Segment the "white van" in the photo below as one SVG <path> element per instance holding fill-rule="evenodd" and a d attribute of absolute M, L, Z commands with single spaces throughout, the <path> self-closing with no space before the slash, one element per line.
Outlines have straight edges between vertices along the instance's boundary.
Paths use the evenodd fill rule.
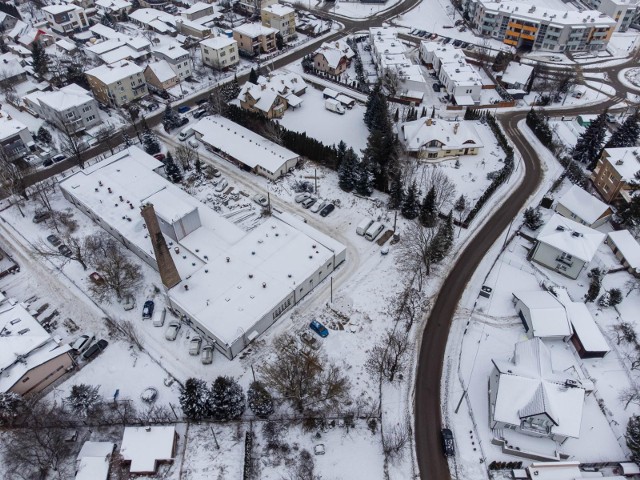
<path fill-rule="evenodd" d="M 372 241 L 383 231 L 384 227 L 384 225 L 378 222 L 374 222 L 366 231 L 365 235 L 364 235 L 367 240 Z"/>
<path fill-rule="evenodd" d="M 152 318 L 152 322 L 154 327 L 161 327 L 164 325 L 166 314 L 166 309 L 164 308 L 162 309 L 157 309 L 154 313 Z"/>
<path fill-rule="evenodd" d="M 192 127 L 187 127 L 181 131 L 178 137 L 179 141 L 184 141 L 189 138 L 195 134 L 195 132 Z"/>
<path fill-rule="evenodd" d="M 358 225 L 356 231 L 357 235 L 364 236 L 367 230 L 374 222 L 372 219 L 366 218 L 365 217 Z"/>

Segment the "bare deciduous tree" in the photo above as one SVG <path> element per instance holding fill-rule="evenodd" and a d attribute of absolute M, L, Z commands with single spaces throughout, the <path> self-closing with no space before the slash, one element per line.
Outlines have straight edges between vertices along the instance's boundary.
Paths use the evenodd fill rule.
<path fill-rule="evenodd" d="M 20 196 L 21 197 L 28 201 L 28 196 L 26 192 L 26 188 L 25 177 L 30 173 L 31 169 L 26 165 L 23 169 L 11 160 L 9 155 L 1 145 L 0 148 L 0 184 L 9 196 L 14 194 L 17 198 L 17 205 L 20 212 L 23 217 L 26 215 L 22 212 Z"/>
<path fill-rule="evenodd" d="M 631 402 L 635 405 L 640 406 L 640 392 L 637 388 L 633 387 L 629 387 L 620 392 L 619 397 L 618 396 L 619 401 L 625 404 L 624 409 L 626 410 Z"/>
<path fill-rule="evenodd" d="M 383 452 L 388 459 L 392 462 L 399 460 L 403 457 L 405 447 L 409 441 L 410 433 L 409 429 L 404 425 L 394 425 L 393 427 L 384 429 L 382 436 L 382 442 Z"/>
<path fill-rule="evenodd" d="M 418 221 L 412 221 L 407 224 L 407 228 L 402 235 L 402 242 L 399 244 L 397 257 L 399 268 L 407 274 L 411 280 L 416 279 L 418 286 L 421 291 L 424 278 L 430 275 L 433 255 L 432 248 L 435 233 L 434 229 L 423 228 Z"/>
<path fill-rule="evenodd" d="M 415 321 L 420 319 L 429 307 L 429 299 L 424 295 L 418 289 L 413 287 L 412 283 L 408 283 L 400 295 L 391 301 L 391 305 L 392 309 L 390 313 L 399 320 L 404 322 L 407 331 L 411 329 Z"/>
<path fill-rule="evenodd" d="M 107 145 L 112 155 L 114 154 L 115 138 L 119 132 L 113 124 L 107 123 L 102 125 L 98 131 L 96 137 L 99 142 Z"/>
<path fill-rule="evenodd" d="M 181 166 L 183 170 L 191 170 L 193 164 L 198 157 L 198 153 L 194 149 L 183 145 L 181 145 L 175 148 L 174 154 L 174 158 Z"/>
<path fill-rule="evenodd" d="M 436 195 L 435 203 L 438 211 L 446 211 L 451 209 L 454 200 L 456 196 L 456 189 L 455 185 L 441 168 L 425 168 L 423 174 L 423 178 L 422 185 L 426 192 L 432 187 L 434 188 Z"/>
<path fill-rule="evenodd" d="M 87 143 L 77 136 L 75 127 L 72 121 L 66 118 L 61 114 L 57 114 L 54 120 L 54 122 L 58 129 L 62 134 L 61 149 L 67 157 L 71 159 L 82 168 L 84 168 L 84 161 L 83 154 L 89 147 Z"/>
<path fill-rule="evenodd" d="M 392 382 L 401 376 L 407 364 L 407 355 L 410 344 L 408 336 L 406 331 L 394 330 L 388 329 L 381 339 L 370 351 L 365 366 L 366 370 L 373 376 L 379 377 L 385 379 L 389 382 Z"/>
<path fill-rule="evenodd" d="M 117 321 L 109 317 L 104 317 L 104 320 L 110 335 L 116 338 L 120 338 L 136 346 L 139 350 L 143 350 L 143 343 L 139 333 L 135 325 L 130 320 L 123 320 Z"/>
<path fill-rule="evenodd" d="M 88 267 L 88 259 L 90 255 L 90 247 L 84 239 L 63 232 L 60 236 L 62 243 L 68 247 L 70 251 L 65 254 L 57 248 L 46 241 L 42 240 L 35 243 L 33 247 L 34 253 L 44 258 L 55 258 L 63 260 L 63 265 L 73 260 L 78 262 L 85 271 Z"/>

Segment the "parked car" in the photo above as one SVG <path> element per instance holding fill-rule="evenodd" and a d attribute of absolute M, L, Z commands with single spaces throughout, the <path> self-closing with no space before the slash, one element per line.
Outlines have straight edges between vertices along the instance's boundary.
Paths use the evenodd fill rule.
<path fill-rule="evenodd" d="M 468 47 L 469 45 L 468 43 L 463 41 L 460 46 L 462 49 L 463 47 L 463 49 Z"/>
<path fill-rule="evenodd" d="M 198 105 L 200 105 L 200 106 L 205 104 L 208 103 L 208 99 L 207 98 L 203 98 L 199 100 L 195 103 Z"/>
<path fill-rule="evenodd" d="M 108 345 L 108 341 L 101 339 L 84 352 L 83 357 L 86 360 L 90 360 L 98 354 L 105 350 Z"/>
<path fill-rule="evenodd" d="M 162 309 L 156 310 L 153 315 L 152 318 L 152 323 L 154 327 L 162 327 L 164 324 L 166 316 L 166 310 L 167 309 L 163 308 Z"/>
<path fill-rule="evenodd" d="M 202 349 L 200 359 L 201 357 L 201 363 L 204 364 L 211 364 L 213 359 L 213 346 L 209 345 L 205 345 Z"/>
<path fill-rule="evenodd" d="M 257 194 L 253 196 L 253 201 L 262 206 L 265 207 L 268 205 L 268 201 L 267 197 L 261 194 Z"/>
<path fill-rule="evenodd" d="M 63 244 L 61 244 L 58 248 L 59 252 L 64 256 L 68 258 L 70 258 L 71 257 L 73 253 L 71 249 L 67 246 Z"/>
<path fill-rule="evenodd" d="M 62 243 L 60 239 L 60 238 L 53 234 L 52 234 L 47 237 L 47 241 L 52 245 L 55 247 L 58 247 Z"/>
<path fill-rule="evenodd" d="M 165 339 L 169 341 L 173 341 L 176 339 L 181 326 L 179 322 L 171 322 L 168 327 L 165 333 Z"/>
<path fill-rule="evenodd" d="M 151 318 L 152 314 L 153 316 L 154 306 L 155 306 L 153 301 L 151 300 L 146 300 L 143 306 L 142 314 L 142 318 L 145 319 Z"/>
<path fill-rule="evenodd" d="M 123 300 L 122 304 L 125 311 L 129 311 L 135 308 L 135 300 L 133 296 L 131 295 L 126 295 Z"/>
<path fill-rule="evenodd" d="M 52 165 L 53 165 L 53 161 L 50 157 L 49 159 L 45 159 L 43 163 L 41 164 L 45 167 L 48 167 Z"/>
<path fill-rule="evenodd" d="M 462 43 L 462 41 L 460 40 L 454 40 L 452 45 L 455 47 L 460 47 Z"/>
<path fill-rule="evenodd" d="M 79 337 L 71 344 L 71 348 L 75 354 L 80 354 L 87 350 L 95 338 L 95 334 L 84 334 Z"/>
<path fill-rule="evenodd" d="M 191 148 L 196 149 L 199 147 L 199 142 L 194 138 L 190 138 L 187 143 Z"/>
<path fill-rule="evenodd" d="M 447 457 L 455 455 L 455 451 L 453 434 L 451 430 L 444 427 L 441 431 L 442 443 L 444 455 Z"/>
<path fill-rule="evenodd" d="M 304 193 L 300 193 L 295 196 L 294 199 L 296 203 L 300 203 L 309 198 L 310 198 L 311 195 L 309 193 L 303 192 Z"/>
<path fill-rule="evenodd" d="M 191 108 L 191 107 L 187 105 L 184 105 L 177 108 L 178 113 L 182 114 L 188 112 Z"/>
<path fill-rule="evenodd" d="M 306 209 L 310 208 L 313 205 L 317 202 L 317 199 L 313 197 L 310 197 L 301 202 L 301 206 Z"/>
<path fill-rule="evenodd" d="M 213 177 L 218 178 L 221 176 L 221 172 L 218 169 L 214 168 L 212 170 Z"/>
<path fill-rule="evenodd" d="M 105 283 L 105 281 L 103 277 L 98 272 L 94 271 L 89 275 L 89 279 L 95 284 L 97 285 L 101 285 Z"/>
<path fill-rule="evenodd" d="M 320 211 L 320 215 L 323 217 L 325 217 L 327 216 L 335 209 L 335 205 L 331 203 L 327 205 Z"/>
<path fill-rule="evenodd" d="M 434 83 L 433 85 L 432 83 L 432 88 L 434 92 L 440 92 L 440 87 L 438 83 Z"/>
<path fill-rule="evenodd" d="M 327 204 L 327 202 L 325 201 L 321 201 L 323 202 L 318 201 L 311 206 L 309 210 L 314 213 L 317 213 L 324 208 Z"/>
<path fill-rule="evenodd" d="M 66 155 L 62 154 L 59 154 L 52 157 L 52 161 L 55 163 L 57 163 L 61 162 L 67 158 Z"/>
<path fill-rule="evenodd" d="M 154 111 L 158 109 L 159 108 L 159 104 L 157 102 L 153 102 L 149 104 L 148 103 L 147 110 L 150 111 Z"/>
<path fill-rule="evenodd" d="M 50 212 L 45 210 L 41 210 L 43 211 L 36 211 L 36 212 L 33 218 L 33 223 L 40 223 L 50 218 Z"/>
<path fill-rule="evenodd" d="M 155 154 L 154 153 L 153 157 L 160 161 L 166 160 L 164 159 L 166 158 L 165 154 L 159 153 Z"/>
<path fill-rule="evenodd" d="M 206 109 L 202 108 L 199 109 L 193 112 L 193 116 L 195 119 L 199 119 L 204 116 L 205 116 L 207 112 Z"/>
<path fill-rule="evenodd" d="M 189 343 L 189 354 L 195 356 L 199 354 L 202 342 L 202 338 L 200 336 L 196 335 L 196 336 L 192 337 Z"/>
<path fill-rule="evenodd" d="M 214 190 L 217 192 L 222 192 L 226 187 L 227 189 L 228 184 L 227 180 L 224 178 L 222 178 L 218 183 Z"/>
<path fill-rule="evenodd" d="M 181 117 L 179 122 L 178 127 L 181 127 L 189 123 L 189 119 L 186 117 Z"/>
<path fill-rule="evenodd" d="M 321 323 L 316 320 L 313 320 L 310 324 L 310 328 L 320 336 L 324 338 L 328 336 L 329 335 L 329 331 Z"/>
<path fill-rule="evenodd" d="M 617 118 L 616 115 L 609 113 L 607 113 L 606 116 L 606 121 L 609 123 L 615 123 L 617 122 Z"/>

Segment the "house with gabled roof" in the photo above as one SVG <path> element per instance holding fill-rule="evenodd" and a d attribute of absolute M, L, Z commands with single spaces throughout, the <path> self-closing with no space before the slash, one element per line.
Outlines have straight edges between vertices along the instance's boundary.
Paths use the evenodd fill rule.
<path fill-rule="evenodd" d="M 467 121 L 455 122 L 422 118 L 417 120 L 404 123 L 401 128 L 401 138 L 407 151 L 418 158 L 433 159 L 463 155 L 476 155 L 483 146 L 472 123 Z"/>
<path fill-rule="evenodd" d="M 107 480 L 109 475 L 110 466 L 115 444 L 111 442 L 105 442 L 85 441 L 77 457 L 76 464 L 76 473 L 75 480 Z"/>
<path fill-rule="evenodd" d="M 264 115 L 268 118 L 281 118 L 288 107 L 295 108 L 301 105 L 302 101 L 301 97 L 306 91 L 306 83 L 301 76 L 295 73 L 278 73 L 269 75 L 268 77 L 260 76 L 255 84 L 248 82 L 244 84 L 237 98 L 240 102 L 241 108 L 251 111 L 260 113 Z"/>
<path fill-rule="evenodd" d="M 555 296 L 546 291 L 540 290 L 538 291 L 522 291 L 513 293 L 513 301 L 516 311 L 522 322 L 526 331 L 530 337 L 565 340 L 571 336 L 572 330 L 563 304 L 558 301 Z"/>
<path fill-rule="evenodd" d="M 627 270 L 628 272 L 637 277 L 640 277 L 640 244 L 628 230 L 618 230 L 620 231 L 609 232 L 607 236 L 606 242 L 612 250 L 616 257 Z"/>
<path fill-rule="evenodd" d="M 570 438 L 579 438 L 585 397 L 587 392 L 580 379 L 565 371 L 561 372 L 554 371 L 550 351 L 540 338 L 534 338 L 515 344 L 513 357 L 509 360 L 492 359 L 493 367 L 489 380 L 489 420 L 491 429 L 512 429 L 524 434 L 539 437 L 548 437 L 560 443 Z"/>
<path fill-rule="evenodd" d="M 534 246 L 530 255 L 532 260 L 540 264 L 572 279 L 576 279 L 580 273 L 591 261 L 605 238 L 605 234 L 555 213 L 539 232 Z"/>
<path fill-rule="evenodd" d="M 169 63 L 165 60 L 160 60 L 148 64 L 144 71 L 144 76 L 147 83 L 149 85 L 160 91 L 164 91 L 178 84 L 180 80 Z"/>
<path fill-rule="evenodd" d="M 597 198 L 576 185 L 572 185 L 570 189 L 559 199 L 555 207 L 556 212 L 565 217 L 592 228 L 595 228 L 606 223 L 613 213 L 612 209 L 606 204 Z"/>
<path fill-rule="evenodd" d="M 314 54 L 313 59 L 314 68 L 329 75 L 338 76 L 346 70 L 355 54 L 348 44 L 342 40 L 338 40 L 333 42 L 324 42 Z"/>

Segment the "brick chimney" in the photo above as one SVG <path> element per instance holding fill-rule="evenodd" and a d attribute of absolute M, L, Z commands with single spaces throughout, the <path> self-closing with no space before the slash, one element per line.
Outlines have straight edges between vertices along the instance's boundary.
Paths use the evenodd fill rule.
<path fill-rule="evenodd" d="M 141 214 L 145 221 L 147 228 L 153 247 L 161 279 L 165 287 L 169 289 L 180 283 L 181 279 L 169 250 L 168 246 L 160 229 L 153 205 L 148 203 L 141 207 Z"/>

